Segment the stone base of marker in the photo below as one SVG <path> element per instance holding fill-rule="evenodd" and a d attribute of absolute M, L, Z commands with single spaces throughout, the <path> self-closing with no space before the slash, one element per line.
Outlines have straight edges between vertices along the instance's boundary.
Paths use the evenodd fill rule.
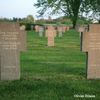
<path fill-rule="evenodd" d="M 0 61 L 1 66 L 1 70 L 0 74 L 2 75 L 0 75 L 1 79 L 0 80 L 19 80 L 20 78 L 20 63 L 18 59 L 19 59 L 19 55 L 17 51 L 13 50 L 4 50 L 2 51 L 1 52 L 1 56 L 0 54 L 1 63 Z"/>
<path fill-rule="evenodd" d="M 100 54 L 100 50 L 96 50 L 96 53 L 94 53 L 94 50 L 91 50 L 90 52 L 88 52 L 88 68 L 87 68 L 87 79 L 100 79 L 100 55 L 99 54 Z M 97 53 L 97 54 L 96 53 Z"/>
<path fill-rule="evenodd" d="M 48 37 L 48 44 L 46 45 L 50 46 L 54 46 L 54 37 Z"/>

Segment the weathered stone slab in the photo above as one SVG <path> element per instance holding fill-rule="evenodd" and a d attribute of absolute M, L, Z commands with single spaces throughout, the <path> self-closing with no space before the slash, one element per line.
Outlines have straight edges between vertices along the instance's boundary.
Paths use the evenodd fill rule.
<path fill-rule="evenodd" d="M 88 59 L 87 68 L 87 78 L 90 79 L 96 79 L 100 78 L 100 27 L 99 29 L 100 25 L 100 24 L 92 24 L 94 25 L 90 25 L 89 30 L 89 32 L 87 32 L 83 33 L 83 38 L 82 43 L 83 41 L 82 46 L 83 47 L 82 51 L 87 52 L 88 52 L 88 57 L 87 61 Z"/>
<path fill-rule="evenodd" d="M 0 23 L 0 80 L 13 80 L 20 79 L 20 61 L 19 59 L 20 51 L 22 51 L 26 50 L 25 46 L 26 40 L 24 31 L 20 30 L 20 27 L 18 23 Z"/>
<path fill-rule="evenodd" d="M 26 51 L 26 33 L 25 29 L 21 28 L 19 25 L 19 23 L 14 23 L 6 22 L 2 22 L 4 23 L 0 23 L 0 30 L 1 32 L 5 32 L 10 33 L 10 32 L 12 33 L 7 35 L 15 35 L 15 34 L 17 31 L 19 35 L 17 36 L 18 40 L 19 43 L 20 41 L 19 46 L 19 51 Z M 25 28 L 24 25 L 23 27 Z"/>
<path fill-rule="evenodd" d="M 19 56 L 19 52 L 17 50 L 13 50 L 13 46 L 12 48 L 10 47 L 10 49 L 6 48 L 5 49 L 3 48 L 4 49 L 0 51 L 1 52 L 0 55 L 0 61 L 1 59 L 0 64 L 0 80 L 15 80 L 20 79 L 20 67 Z M 10 46 L 12 45 L 8 45 Z"/>

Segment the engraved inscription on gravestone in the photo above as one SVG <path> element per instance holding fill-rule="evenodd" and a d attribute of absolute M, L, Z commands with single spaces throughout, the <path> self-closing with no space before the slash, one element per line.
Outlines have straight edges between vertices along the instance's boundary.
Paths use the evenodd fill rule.
<path fill-rule="evenodd" d="M 18 23 L 0 23 L 0 80 L 13 80 L 20 79 L 20 61 L 19 59 L 20 51 L 26 50 L 25 46 L 21 46 L 24 45 L 25 45 L 25 39 L 24 39 L 24 43 L 23 41 L 23 37 L 24 38 L 26 37 L 24 36 L 24 32 L 21 34 L 22 31 L 20 31 L 20 28 Z"/>

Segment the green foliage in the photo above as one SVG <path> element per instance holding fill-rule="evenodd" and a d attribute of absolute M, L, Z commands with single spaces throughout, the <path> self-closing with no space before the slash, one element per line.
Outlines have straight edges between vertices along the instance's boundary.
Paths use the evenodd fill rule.
<path fill-rule="evenodd" d="M 21 53 L 20 59 L 21 65 L 21 79 L 16 81 L 0 81 L 0 100 L 82 100 L 80 99 L 89 100 L 100 100 L 100 89 L 97 87 L 100 87 L 100 80 L 87 80 L 86 77 L 86 58 L 85 53 L 80 52 L 80 43 L 79 32 L 78 34 L 75 30 L 71 30 L 69 31 L 64 33 L 64 35 L 62 38 L 56 37 L 55 42 L 55 47 L 48 47 L 47 44 L 47 39 L 44 37 L 40 38 L 37 33 L 33 31 L 29 31 L 27 34 L 27 52 Z M 74 98 L 75 93 L 76 94 L 91 94 L 96 96 L 96 98 Z"/>
<path fill-rule="evenodd" d="M 80 13 L 86 12 L 87 14 L 89 12 L 90 0 L 45 0 L 41 1 L 43 0 L 38 0 L 36 4 L 34 5 L 38 8 L 40 8 L 39 12 L 37 12 L 41 15 L 40 16 L 44 14 L 47 10 L 49 10 L 50 7 L 52 10 L 52 12 L 49 11 L 49 13 L 53 14 L 60 13 L 64 13 L 65 15 L 70 17 L 72 21 L 73 27 L 74 28 L 75 28 L 77 21 L 78 18 Z"/>
<path fill-rule="evenodd" d="M 8 18 L 0 18 L 0 22 L 12 22 L 12 20 Z"/>
<path fill-rule="evenodd" d="M 91 20 L 87 20 L 87 19 L 83 17 L 84 18 L 79 18 L 77 22 L 78 25 L 86 25 L 87 24 L 88 25 L 92 23 L 92 21 Z"/>
<path fill-rule="evenodd" d="M 34 19 L 32 15 L 28 15 L 26 18 L 27 22 L 32 23 L 34 23 Z"/>
<path fill-rule="evenodd" d="M 93 18 L 96 19 L 100 24 L 100 0 L 94 0 L 91 2 L 93 13 Z"/>

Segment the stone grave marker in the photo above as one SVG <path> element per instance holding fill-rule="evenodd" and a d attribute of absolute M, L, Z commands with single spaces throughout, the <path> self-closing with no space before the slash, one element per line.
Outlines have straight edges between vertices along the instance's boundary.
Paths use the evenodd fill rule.
<path fill-rule="evenodd" d="M 83 52 L 87 52 L 88 50 L 88 42 L 89 38 L 88 40 L 89 35 L 88 37 L 88 32 L 83 32 L 85 33 L 81 33 L 81 49 Z"/>
<path fill-rule="evenodd" d="M 25 30 L 26 29 L 25 25 L 21 25 L 20 28 L 20 30 Z"/>
<path fill-rule="evenodd" d="M 44 27 L 43 26 L 39 26 L 39 37 L 43 37 L 44 29 Z"/>
<path fill-rule="evenodd" d="M 88 48 L 86 47 L 87 45 L 86 44 L 87 44 L 86 42 L 87 42 L 88 39 L 87 39 L 88 36 L 87 35 L 88 33 L 85 32 L 88 32 L 88 26 L 87 25 L 78 25 L 76 26 L 76 29 L 79 32 L 79 37 L 81 41 L 80 46 L 81 46 L 81 49 L 82 51 L 86 51 L 86 48 Z M 81 40 L 84 38 L 84 41 Z M 83 35 L 83 33 L 85 34 Z M 83 43 L 84 45 L 82 45 Z M 85 38 L 84 37 L 85 37 Z"/>
<path fill-rule="evenodd" d="M 66 26 L 62 26 L 63 30 L 64 33 L 66 30 Z"/>
<path fill-rule="evenodd" d="M 38 32 L 39 32 L 39 26 L 37 24 L 35 27 L 35 31 Z"/>
<path fill-rule="evenodd" d="M 69 31 L 69 26 L 64 26 L 62 25 L 63 32 Z"/>
<path fill-rule="evenodd" d="M 55 36 L 56 32 L 56 31 L 54 27 L 52 26 L 48 26 L 46 32 L 48 40 L 48 44 L 46 45 L 50 46 L 54 46 L 54 39 L 56 35 Z"/>
<path fill-rule="evenodd" d="M 63 33 L 63 29 L 62 26 L 58 26 L 57 29 L 58 33 L 58 37 L 62 37 Z"/>
<path fill-rule="evenodd" d="M 86 25 L 80 25 L 82 26 L 77 26 L 76 29 L 79 33 L 86 32 L 88 31 L 88 26 Z"/>
<path fill-rule="evenodd" d="M 68 26 L 66 26 L 66 31 L 69 31 L 70 27 Z"/>
<path fill-rule="evenodd" d="M 0 80 L 15 80 L 20 79 L 20 62 L 19 58 L 20 56 L 20 51 L 22 51 L 26 50 L 25 45 L 24 47 L 25 43 L 24 43 L 26 39 L 23 40 L 24 37 L 25 39 L 25 36 L 23 36 L 27 34 L 24 34 L 24 31 L 20 30 L 20 27 L 18 23 L 0 23 Z"/>
<path fill-rule="evenodd" d="M 57 31 L 56 27 L 51 25 L 53 29 L 54 32 L 55 30 L 54 35 L 55 38 L 57 35 Z M 48 33 L 45 31 L 45 37 L 48 37 Z M 50 25 L 46 26 L 45 25 L 45 29 L 46 31 Z"/>
<path fill-rule="evenodd" d="M 33 30 L 34 26 L 32 24 L 31 26 L 31 30 Z"/>
<path fill-rule="evenodd" d="M 90 79 L 98 79 L 99 78 L 100 80 L 100 24 L 91 24 L 89 27 L 89 32 L 84 32 L 83 35 L 83 41 L 82 39 L 83 43 L 82 42 L 83 49 L 82 49 L 85 53 L 86 51 L 88 55 L 86 56 L 88 56 L 87 63 L 88 61 L 87 66 L 87 78 Z"/>

